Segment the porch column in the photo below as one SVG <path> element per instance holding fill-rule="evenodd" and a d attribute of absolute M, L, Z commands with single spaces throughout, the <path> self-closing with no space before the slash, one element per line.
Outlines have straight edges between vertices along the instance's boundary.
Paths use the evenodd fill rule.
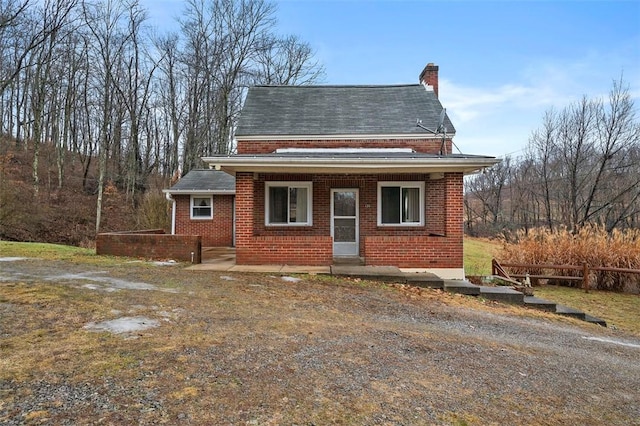
<path fill-rule="evenodd" d="M 447 250 L 449 253 L 448 259 L 449 267 L 459 268 L 463 268 L 463 243 L 464 233 L 463 210 L 463 173 L 446 173 L 445 194 L 445 204 L 446 216 L 445 220 L 447 244 Z"/>
<path fill-rule="evenodd" d="M 248 248 L 252 246 L 254 218 L 254 186 L 253 173 L 245 172 L 237 172 L 236 177 L 235 220 L 236 220 L 236 254 L 238 263 L 242 263 L 242 257 Z"/>
<path fill-rule="evenodd" d="M 446 218 L 445 216 L 446 235 L 455 238 L 457 237 L 462 238 L 464 229 L 463 204 L 463 173 L 446 173 L 445 196 L 445 202 Z"/>

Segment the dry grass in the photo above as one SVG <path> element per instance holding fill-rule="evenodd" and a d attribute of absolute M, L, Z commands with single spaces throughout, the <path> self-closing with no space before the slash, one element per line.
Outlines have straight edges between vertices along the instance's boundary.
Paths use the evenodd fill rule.
<path fill-rule="evenodd" d="M 629 423 L 631 409 L 606 405 L 621 398 L 625 381 L 584 382 L 555 387 L 556 380 L 566 369 L 565 339 L 559 352 L 552 351 L 547 335 L 542 346 L 531 345 L 532 339 L 518 337 L 533 327 L 571 327 L 572 333 L 620 333 L 527 309 L 429 289 L 319 276 L 301 276 L 301 283 L 284 282 L 280 277 L 258 274 L 232 274 L 231 281 L 216 273 L 187 271 L 178 266 L 161 268 L 110 258 L 97 263 L 91 253 L 64 248 L 57 255 L 53 246 L 32 246 L 50 260 L 25 261 L 24 271 L 78 272 L 83 268 L 104 271 L 115 278 L 154 284 L 158 290 L 99 291 L 86 288 L 82 280 L 47 281 L 30 278 L 0 282 L 0 423 L 7 424 L 354 424 L 409 424 L 474 425 L 512 423 L 541 424 L 578 424 Z M 86 331 L 86 324 L 126 316 L 144 316 L 161 321 L 160 327 L 123 335 Z M 34 257 L 26 245 L 19 245 L 3 255 Z M 606 376 L 599 371 L 583 370 L 577 372 L 594 380 Z M 585 388 L 593 388 L 599 401 L 583 399 Z M 576 365 L 597 369 L 601 363 L 579 361 Z M 558 371 L 539 368 L 547 362 Z M 487 337 L 497 329 L 497 339 Z M 79 264 L 81 257 L 93 263 Z M 583 346 L 574 352 L 587 353 Z"/>
<path fill-rule="evenodd" d="M 640 230 L 632 229 L 623 231 L 615 230 L 609 235 L 602 227 L 593 225 L 582 228 L 576 235 L 565 229 L 560 229 L 553 232 L 543 228 L 533 229 L 526 233 L 520 231 L 513 235 L 510 242 L 505 241 L 498 260 L 507 263 L 569 265 L 581 266 L 584 262 L 591 267 L 608 267 L 640 270 Z M 632 292 L 636 293 L 640 292 L 640 274 L 601 272 L 592 272 L 590 276 L 590 287 L 595 289 Z M 538 267 L 527 270 L 518 270 L 519 273 L 563 275 L 579 275 L 581 271 L 553 270 L 546 271 Z"/>
<path fill-rule="evenodd" d="M 429 317 L 442 315 L 442 309 L 479 310 L 507 316 L 536 316 L 554 322 L 551 315 L 439 291 L 358 280 L 306 277 L 300 285 L 282 283 L 279 278 L 260 275 L 234 275 L 235 281 L 227 282 L 205 273 L 190 273 L 174 269 L 164 271 L 162 281 L 180 281 L 183 293 L 128 291 L 97 294 L 76 285 L 54 285 L 42 282 L 3 284 L 0 288 L 0 306 L 12 306 L 10 315 L 3 314 L 4 335 L 0 349 L 0 384 L 9 382 L 16 391 L 0 393 L 0 408 L 44 394 L 48 398 L 20 417 L 25 424 L 93 423 L 97 419 L 106 424 L 151 424 L 185 422 L 200 424 L 410 424 L 477 425 L 507 421 L 502 411 L 519 409 L 522 395 L 505 393 L 491 404 L 484 404 L 468 381 L 474 376 L 496 393 L 501 385 L 490 385 L 479 371 L 477 361 L 506 351 L 531 356 L 516 345 L 495 344 L 476 337 L 466 340 L 421 325 L 389 320 L 409 307 L 412 317 L 426 309 Z M 161 327 L 124 337 L 85 331 L 83 325 L 122 315 L 141 315 L 166 318 Z M 466 350 L 475 358 L 465 380 L 440 358 L 465 357 Z M 140 281 L 159 282 L 157 273 L 134 265 L 121 268 L 120 275 Z M 527 398 L 537 411 L 551 416 L 561 403 Z M 102 404 L 110 409 L 85 406 L 72 398 L 87 398 L 84 393 L 108 399 Z M 421 364 L 430 359 L 436 364 L 426 372 Z M 576 419 L 585 424 L 590 424 L 587 411 Z M 546 424 L 535 415 L 526 421 L 531 424 Z"/>

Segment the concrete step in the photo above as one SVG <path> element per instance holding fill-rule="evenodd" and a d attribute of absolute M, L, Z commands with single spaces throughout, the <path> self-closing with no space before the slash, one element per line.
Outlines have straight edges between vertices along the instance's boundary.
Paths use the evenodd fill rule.
<path fill-rule="evenodd" d="M 489 300 L 493 300 L 508 303 L 517 304 L 521 305 L 524 304 L 524 294 L 520 292 L 509 287 L 493 286 L 480 286 L 480 292 L 479 296 Z"/>
<path fill-rule="evenodd" d="M 414 286 L 428 288 L 444 289 L 444 280 L 436 275 L 431 273 L 422 272 L 420 273 L 406 273 L 404 274 L 407 284 Z"/>
<path fill-rule="evenodd" d="M 406 282 L 403 272 L 398 268 L 393 266 L 367 266 L 343 264 L 339 265 L 335 264 L 330 267 L 330 275 L 339 276 L 343 276 L 359 278 L 369 280 L 404 283 Z"/>
<path fill-rule="evenodd" d="M 606 321 L 596 317 L 586 314 L 585 315 L 584 321 L 591 323 L 601 325 L 599 326 L 607 327 L 607 325 Z"/>
<path fill-rule="evenodd" d="M 556 313 L 562 315 L 567 316 L 585 321 L 591 323 L 600 325 L 605 327 L 607 326 L 606 321 L 596 317 L 587 314 L 583 312 L 573 308 L 562 305 L 557 305 L 556 309 Z"/>
<path fill-rule="evenodd" d="M 557 304 L 553 302 L 533 296 L 525 296 L 523 300 L 524 304 L 529 307 L 549 312 L 556 312 L 556 308 Z"/>
<path fill-rule="evenodd" d="M 480 286 L 475 285 L 465 280 L 444 280 L 444 290 L 448 292 L 466 295 L 476 296 L 480 295 Z"/>
<path fill-rule="evenodd" d="M 585 318 L 586 314 L 583 312 L 576 309 L 572 308 L 562 305 L 557 305 L 556 307 L 556 311 L 555 311 L 557 314 L 566 316 L 579 319 L 581 320 L 585 320 Z"/>
<path fill-rule="evenodd" d="M 606 327 L 607 326 L 606 321 L 596 317 L 594 317 L 576 309 L 562 305 L 532 296 L 524 296 L 524 305 L 526 306 L 541 310 L 575 318 L 588 322 Z"/>
<path fill-rule="evenodd" d="M 333 264 L 336 265 L 355 265 L 364 266 L 365 264 L 365 260 L 363 257 L 353 256 L 337 256 L 333 258 Z"/>

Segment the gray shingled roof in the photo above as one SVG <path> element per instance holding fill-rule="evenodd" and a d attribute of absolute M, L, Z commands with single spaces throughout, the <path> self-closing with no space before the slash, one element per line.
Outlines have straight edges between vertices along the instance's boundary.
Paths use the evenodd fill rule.
<path fill-rule="evenodd" d="M 250 88 L 239 121 L 236 136 L 313 135 L 410 135 L 430 134 L 426 130 L 419 128 L 416 124 L 417 119 L 422 120 L 422 125 L 435 130 L 443 107 L 433 92 L 426 90 L 423 85 L 411 85 L 371 86 L 258 86 Z M 445 122 L 448 133 L 453 134 L 455 129 L 447 116 Z"/>
<path fill-rule="evenodd" d="M 206 191 L 215 192 L 226 192 L 235 193 L 235 177 L 221 171 L 207 169 L 202 170 L 191 170 L 166 192 L 173 193 L 179 193 L 202 192 Z"/>

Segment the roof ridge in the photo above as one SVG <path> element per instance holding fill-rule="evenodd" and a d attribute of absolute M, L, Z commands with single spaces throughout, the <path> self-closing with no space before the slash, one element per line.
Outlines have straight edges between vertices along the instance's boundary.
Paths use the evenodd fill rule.
<path fill-rule="evenodd" d="M 256 85 L 251 87 L 278 88 L 381 88 L 412 87 L 422 87 L 422 85 L 418 83 L 412 84 L 406 83 L 408 84 L 353 84 L 339 85 L 335 84 L 331 85 Z"/>

